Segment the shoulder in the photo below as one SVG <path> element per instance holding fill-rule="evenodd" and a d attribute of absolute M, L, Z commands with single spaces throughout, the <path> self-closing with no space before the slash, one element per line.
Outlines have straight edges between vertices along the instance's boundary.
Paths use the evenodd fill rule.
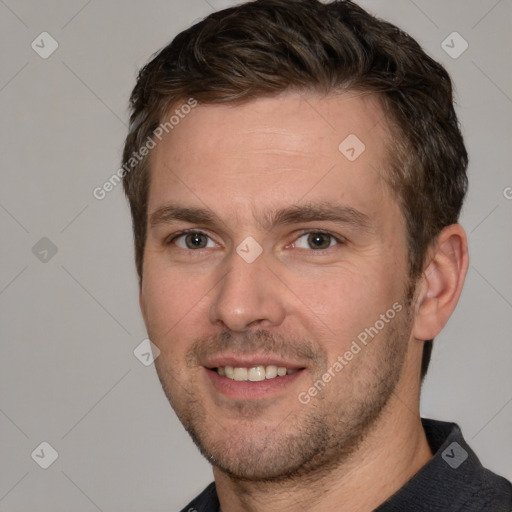
<path fill-rule="evenodd" d="M 440 510 L 447 512 L 453 511 L 476 512 L 512 512 L 512 486 L 509 481 L 484 467 L 474 452 L 464 439 L 458 424 L 426 419 L 422 419 L 423 427 L 433 455 L 432 459 L 409 481 L 400 490 L 377 509 L 380 512 L 393 512 L 405 510 L 425 511 Z"/>

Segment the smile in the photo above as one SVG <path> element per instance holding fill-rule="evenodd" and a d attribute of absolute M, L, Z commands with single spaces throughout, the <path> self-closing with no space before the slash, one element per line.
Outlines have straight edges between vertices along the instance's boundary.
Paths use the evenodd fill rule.
<path fill-rule="evenodd" d="M 242 381 L 258 382 L 296 373 L 297 369 L 288 369 L 285 367 L 280 367 L 273 365 L 269 365 L 265 366 L 261 365 L 260 366 L 244 367 L 223 366 L 216 368 L 216 370 L 219 376 L 228 378 L 237 381 Z"/>

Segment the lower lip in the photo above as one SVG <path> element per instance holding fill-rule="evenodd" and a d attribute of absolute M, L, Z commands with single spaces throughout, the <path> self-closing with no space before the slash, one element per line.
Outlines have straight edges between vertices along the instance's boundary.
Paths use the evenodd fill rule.
<path fill-rule="evenodd" d="M 230 398 L 248 400 L 262 398 L 267 398 L 287 388 L 300 377 L 304 370 L 300 369 L 293 373 L 273 378 L 255 382 L 245 381 L 238 381 L 218 375 L 217 371 L 205 368 L 206 374 L 213 386 L 217 391 Z"/>

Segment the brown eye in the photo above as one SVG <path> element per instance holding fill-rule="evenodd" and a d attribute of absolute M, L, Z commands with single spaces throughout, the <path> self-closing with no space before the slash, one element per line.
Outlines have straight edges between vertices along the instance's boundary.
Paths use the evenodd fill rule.
<path fill-rule="evenodd" d="M 206 248 L 210 248 L 215 247 L 215 243 L 211 240 L 209 236 L 201 232 L 188 232 L 175 237 L 172 241 L 176 246 L 182 249 L 191 250 L 198 250 Z"/>
<path fill-rule="evenodd" d="M 186 246 L 190 249 L 201 249 L 207 247 L 208 237 L 201 233 L 190 233 L 185 236 L 185 240 Z"/>
<path fill-rule="evenodd" d="M 325 249 L 329 248 L 333 239 L 333 236 L 323 233 L 309 233 L 307 236 L 307 242 L 309 247 L 314 250 Z"/>

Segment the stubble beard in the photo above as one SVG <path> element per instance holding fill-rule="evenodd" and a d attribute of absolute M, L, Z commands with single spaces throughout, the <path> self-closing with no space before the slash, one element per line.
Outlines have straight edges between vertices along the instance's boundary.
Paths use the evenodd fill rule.
<path fill-rule="evenodd" d="M 391 398 L 400 379 L 407 352 L 408 341 L 411 330 L 410 304 L 404 304 L 403 310 L 379 333 L 378 338 L 367 345 L 349 364 L 354 365 L 345 386 L 354 390 L 350 396 L 335 397 L 336 379 L 342 380 L 347 368 L 343 369 L 317 398 L 304 405 L 297 400 L 283 411 L 282 421 L 268 431 L 263 428 L 250 438 L 238 438 L 226 429 L 223 435 L 211 437 L 214 431 L 222 433 L 214 418 L 209 417 L 201 397 L 201 391 L 194 388 L 193 383 L 183 385 L 174 377 L 162 357 L 155 361 L 158 376 L 168 399 L 183 425 L 202 454 L 209 462 L 234 480 L 257 482 L 273 482 L 278 483 L 310 477 L 316 479 L 347 462 L 378 422 Z M 239 410 L 245 427 L 252 421 L 257 421 L 264 411 L 259 404 L 241 401 L 232 405 Z M 321 377 L 327 368 L 324 362 L 325 369 L 319 370 L 312 382 Z M 255 344 L 249 333 L 247 345 Z M 273 339 L 267 332 L 263 338 Z"/>

